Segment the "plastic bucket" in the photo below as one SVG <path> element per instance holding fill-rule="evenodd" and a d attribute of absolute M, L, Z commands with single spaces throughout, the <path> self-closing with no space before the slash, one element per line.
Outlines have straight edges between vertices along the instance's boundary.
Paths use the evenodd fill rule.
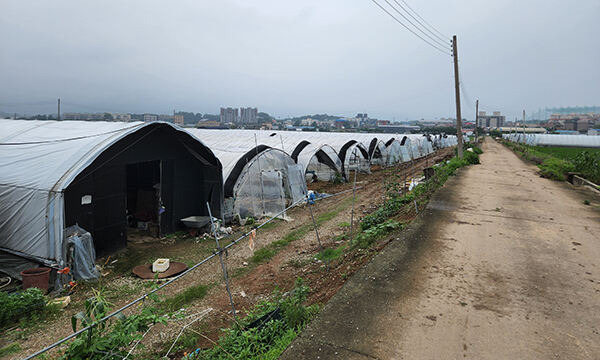
<path fill-rule="evenodd" d="M 20 273 L 22 277 L 22 285 L 23 289 L 34 287 L 38 288 L 44 291 L 47 291 L 49 286 L 49 278 L 51 269 L 46 267 L 39 267 L 25 270 Z"/>

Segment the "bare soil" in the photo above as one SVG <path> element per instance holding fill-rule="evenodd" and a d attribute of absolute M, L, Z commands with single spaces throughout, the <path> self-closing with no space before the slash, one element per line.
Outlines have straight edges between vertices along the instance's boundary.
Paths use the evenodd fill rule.
<path fill-rule="evenodd" d="M 226 257 L 226 264 L 231 277 L 230 284 L 238 315 L 242 316 L 257 303 L 270 296 L 276 288 L 286 291 L 290 289 L 297 278 L 302 277 L 310 288 L 309 302 L 325 304 L 340 288 L 348 278 L 384 247 L 388 239 L 369 250 L 348 252 L 327 266 L 314 258 L 320 249 L 313 230 L 284 248 L 268 261 L 257 265 L 247 264 L 253 253 L 245 239 L 230 249 Z M 0 347 L 12 342 L 18 342 L 23 350 L 6 358 L 14 359 L 21 358 L 71 333 L 70 317 L 82 309 L 83 301 L 90 296 L 92 288 L 101 288 L 117 308 L 147 292 L 146 281 L 133 277 L 129 271 L 133 266 L 152 261 L 158 257 L 165 257 L 191 264 L 209 255 L 215 247 L 210 238 L 197 239 L 186 234 L 149 241 L 136 237 L 136 242 L 128 245 L 127 250 L 97 262 L 105 265 L 104 276 L 100 283 L 79 285 L 72 295 L 72 304 L 64 310 L 58 318 L 47 321 L 34 328 L 12 330 L 4 333 L 0 340 Z M 207 347 L 222 334 L 221 330 L 232 322 L 231 307 L 225 289 L 220 263 L 216 257 L 160 292 L 160 296 L 172 296 L 183 291 L 190 286 L 201 284 L 212 284 L 208 294 L 203 298 L 186 305 L 183 311 L 187 315 L 196 314 L 206 309 L 213 309 L 207 317 L 193 326 L 196 331 L 200 331 L 211 340 L 203 339 L 196 346 Z M 421 160 L 375 171 L 370 174 L 358 174 L 355 209 L 355 227 L 362 216 L 373 211 L 384 200 L 385 184 L 391 176 L 406 177 L 417 176 L 425 168 L 452 156 L 454 149 L 444 149 Z M 323 214 L 334 213 L 332 218 L 321 223 L 318 229 L 324 247 L 336 247 L 348 240 L 334 242 L 335 237 L 349 231 L 348 227 L 339 224 L 349 223 L 352 209 L 352 191 L 317 202 L 313 209 L 316 218 Z M 312 223 L 305 204 L 287 212 L 292 221 L 277 221 L 276 225 L 258 231 L 255 251 L 281 238 L 291 231 Z M 142 342 L 147 348 L 146 353 L 157 356 L 169 346 L 181 329 L 193 317 L 177 321 L 172 319 L 167 326 L 157 325 L 151 330 Z M 310 189 L 331 194 L 352 189 L 352 183 L 336 184 L 319 182 L 309 184 Z M 250 228 L 237 226 L 231 238 L 223 241 L 222 246 Z M 405 220 L 410 220 L 415 214 L 404 214 Z M 182 356 L 181 352 L 169 356 L 175 358 Z M 125 313 L 136 312 L 137 308 L 133 307 Z"/>

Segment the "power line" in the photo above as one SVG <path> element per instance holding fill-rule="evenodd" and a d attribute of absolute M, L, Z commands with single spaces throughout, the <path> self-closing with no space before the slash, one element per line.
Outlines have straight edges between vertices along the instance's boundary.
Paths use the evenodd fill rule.
<path fill-rule="evenodd" d="M 392 14 L 384 7 L 381 5 L 375 0 L 370 0 L 374 3 L 380 8 L 397 22 L 413 34 L 435 49 L 447 55 L 453 56 L 452 55 L 452 54 L 437 46 L 428 41 L 414 31 L 402 22 Z"/>
<path fill-rule="evenodd" d="M 410 10 L 426 24 L 432 29 L 436 32 L 443 37 L 444 40 L 448 41 L 452 40 L 450 38 L 439 31 L 429 23 L 414 10 L 405 0 L 401 0 Z"/>
<path fill-rule="evenodd" d="M 447 39 L 442 38 L 430 30 L 417 19 L 405 8 L 396 0 L 393 0 L 400 8 L 410 16 L 426 30 L 433 34 L 435 38 L 430 35 L 429 34 L 424 32 L 421 28 L 416 25 L 405 16 L 397 10 L 394 8 L 401 15 L 412 25 L 420 31 L 429 38 L 439 44 L 443 46 L 447 46 L 449 40 Z"/>

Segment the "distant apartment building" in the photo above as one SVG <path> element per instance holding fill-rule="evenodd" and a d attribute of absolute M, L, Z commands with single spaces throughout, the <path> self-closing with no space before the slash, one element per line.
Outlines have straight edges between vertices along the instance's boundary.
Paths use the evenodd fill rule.
<path fill-rule="evenodd" d="M 480 111 L 478 114 L 476 123 L 478 127 L 487 128 L 496 128 L 503 127 L 505 123 L 505 116 L 498 111 L 494 111 L 491 115 L 487 115 L 485 111 Z"/>
<path fill-rule="evenodd" d="M 184 116 L 182 115 L 173 115 L 173 122 L 178 125 L 184 125 Z"/>
<path fill-rule="evenodd" d="M 143 121 L 146 122 L 153 122 L 158 121 L 158 116 L 153 114 L 144 114 L 143 117 Z"/>
<path fill-rule="evenodd" d="M 574 113 L 572 114 L 552 114 L 550 118 L 546 124 L 547 127 L 552 128 L 556 130 L 565 130 L 582 132 L 586 132 L 590 129 L 596 127 L 600 125 L 600 114 L 596 113 L 582 114 L 578 114 Z"/>
<path fill-rule="evenodd" d="M 77 113 L 71 112 L 73 113 L 63 113 L 60 117 L 64 120 L 103 120 L 105 115 L 105 113 Z"/>
<path fill-rule="evenodd" d="M 131 121 L 131 114 L 117 113 L 111 113 L 113 120 L 118 121 L 127 122 Z"/>
<path fill-rule="evenodd" d="M 229 107 L 227 108 L 221 108 L 220 111 L 220 122 L 223 123 L 237 123 L 239 118 L 238 108 L 233 108 Z"/>
<path fill-rule="evenodd" d="M 248 107 L 246 108 L 240 108 L 240 122 L 243 123 L 257 123 L 258 121 L 258 112 L 257 108 L 254 108 Z"/>

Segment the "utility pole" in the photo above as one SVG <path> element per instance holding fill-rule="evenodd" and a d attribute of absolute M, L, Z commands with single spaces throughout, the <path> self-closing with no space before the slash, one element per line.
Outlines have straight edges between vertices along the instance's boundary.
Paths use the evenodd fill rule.
<path fill-rule="evenodd" d="M 524 109 L 523 111 L 523 122 L 522 126 L 523 130 L 523 140 L 525 137 L 525 131 L 526 123 L 525 125 L 526 119 L 526 114 Z"/>
<path fill-rule="evenodd" d="M 475 123 L 476 127 L 475 128 L 475 142 L 477 145 L 478 141 L 478 111 L 479 101 L 477 98 L 476 103 L 476 110 Z"/>
<path fill-rule="evenodd" d="M 461 108 L 460 99 L 459 80 L 458 61 L 457 42 L 457 38 L 454 34 L 452 43 L 453 51 L 454 64 L 455 84 L 456 111 L 457 136 L 458 148 L 458 157 L 461 158 L 463 157 L 463 142 Z"/>
<path fill-rule="evenodd" d="M 60 113 L 61 115 L 60 104 L 60 98 L 58 98 L 58 102 L 57 119 L 58 120 L 60 121 L 61 120 L 61 116 Z"/>

